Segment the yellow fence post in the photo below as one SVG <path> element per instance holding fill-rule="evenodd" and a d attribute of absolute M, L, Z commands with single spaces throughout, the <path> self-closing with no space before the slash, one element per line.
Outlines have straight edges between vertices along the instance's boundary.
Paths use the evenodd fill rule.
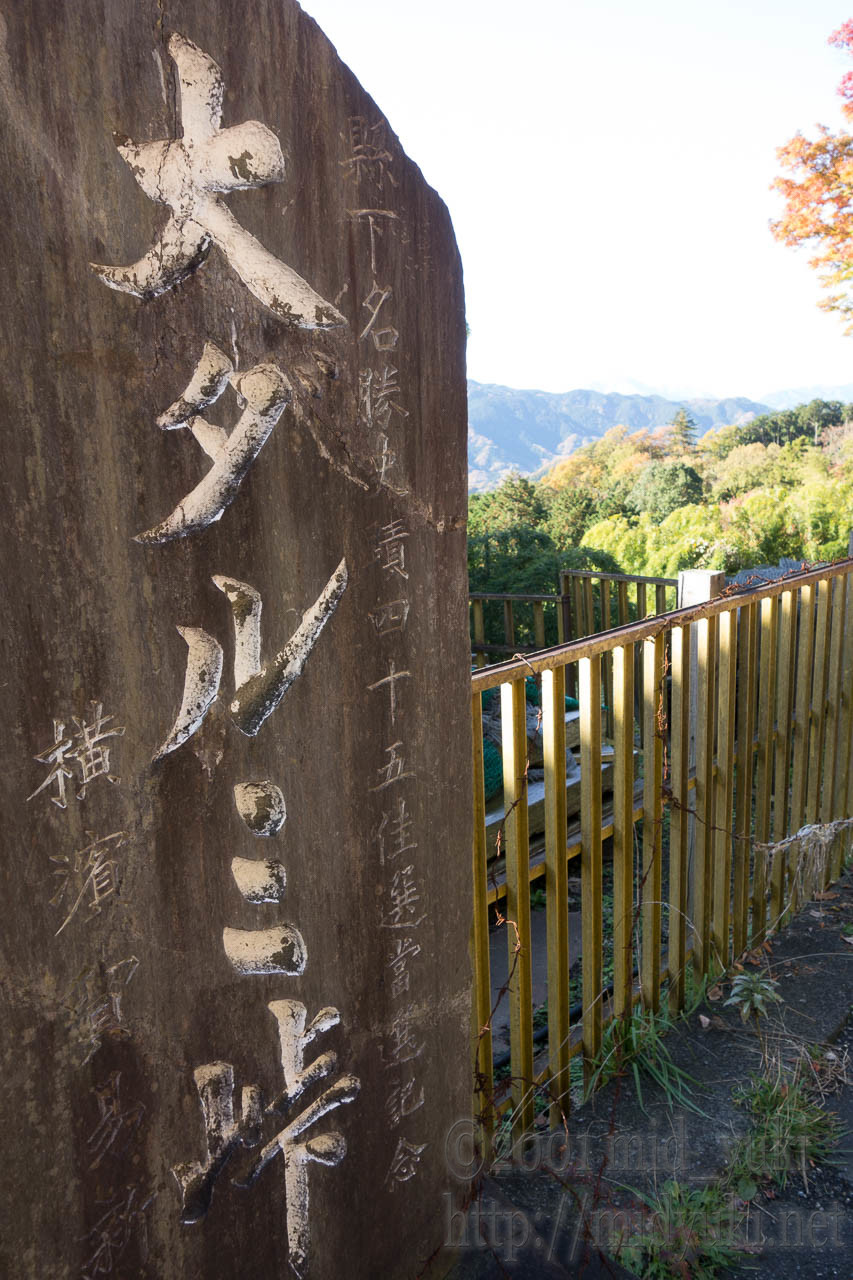
<path fill-rule="evenodd" d="M 736 803 L 735 820 L 733 906 L 733 955 L 736 959 L 747 949 L 749 934 L 749 880 L 753 791 L 755 707 L 758 605 L 751 603 L 740 606 L 740 636 L 737 699 Z"/>
<path fill-rule="evenodd" d="M 822 790 L 819 813 L 821 823 L 830 823 L 836 815 L 835 788 L 836 776 L 836 759 L 839 753 L 839 734 L 841 719 L 839 692 L 841 682 L 843 639 L 846 622 L 846 600 L 845 579 L 837 578 L 833 583 L 828 680 L 825 702 L 825 722 Z M 835 858 L 835 848 L 840 842 L 837 837 L 833 843 L 832 856 L 828 857 L 824 871 L 824 888 L 829 884 Z"/>
<path fill-rule="evenodd" d="M 672 800 L 670 810 L 669 893 L 669 930 L 668 957 L 670 1010 L 674 1015 L 684 1007 L 685 993 L 687 894 L 689 735 L 690 685 L 690 624 L 674 627 L 671 634 L 671 662 L 672 680 L 670 750 Z"/>
<path fill-rule="evenodd" d="M 737 609 L 732 609 L 720 614 L 718 621 L 719 643 L 719 684 L 717 738 L 717 759 L 715 775 L 715 816 L 713 886 L 713 921 L 712 936 L 717 966 L 724 970 L 729 962 L 729 942 L 733 817 L 732 813 L 735 745 L 735 713 L 737 646 Z"/>
<path fill-rule="evenodd" d="M 551 1077 L 550 1119 L 552 1128 L 564 1123 L 570 1107 L 569 942 L 567 867 L 566 849 L 567 839 L 565 696 L 565 667 L 542 672 L 543 757 L 545 778 L 546 904 L 548 995 L 549 1065 Z"/>
<path fill-rule="evenodd" d="M 710 964 L 711 882 L 714 815 L 713 761 L 714 757 L 717 618 L 703 616 L 697 622 L 698 643 L 697 647 L 698 699 L 696 726 L 696 779 L 695 796 L 696 824 L 693 873 L 693 922 L 695 934 L 693 950 L 694 968 L 698 976 L 708 973 Z"/>
<path fill-rule="evenodd" d="M 492 1130 L 494 1121 L 493 1102 L 494 1089 L 491 1026 L 491 991 L 487 885 L 487 859 L 485 813 L 482 713 L 482 699 L 479 691 L 472 695 L 473 779 L 474 822 L 473 827 L 473 904 L 472 963 L 474 978 L 474 998 L 472 1002 L 473 1055 L 475 1078 L 475 1113 L 482 1130 L 481 1139 Z"/>
<path fill-rule="evenodd" d="M 546 647 L 545 630 L 544 605 L 543 601 L 533 601 L 533 608 L 534 634 L 535 643 L 537 650 L 542 650 Z"/>
<path fill-rule="evenodd" d="M 790 809 L 789 802 L 791 760 L 795 644 L 797 621 L 794 593 L 786 590 L 779 598 L 779 645 L 777 671 L 776 725 L 774 734 L 775 750 L 775 780 L 773 800 L 773 842 L 785 839 Z M 785 912 L 785 876 L 786 858 L 784 852 L 775 854 L 771 868 L 771 921 L 774 927 L 779 927 L 783 921 Z"/>
<path fill-rule="evenodd" d="M 776 689 L 778 596 L 761 600 L 760 649 L 758 672 L 759 719 L 755 817 L 755 840 L 764 845 L 770 837 L 770 810 L 773 785 L 773 747 Z M 766 854 L 762 848 L 754 849 L 752 897 L 752 925 L 751 946 L 755 947 L 764 941 L 767 926 L 766 881 Z"/>
<path fill-rule="evenodd" d="M 633 1005 L 633 961 L 632 957 L 634 900 L 634 850 L 633 829 L 634 789 L 634 645 L 617 646 L 613 651 L 614 723 L 613 846 L 613 947 L 614 981 L 613 1014 L 624 1019 L 630 1016 Z"/>
<path fill-rule="evenodd" d="M 513 1110 L 512 1129 L 514 1140 L 529 1131 L 534 1119 L 533 1089 L 532 990 L 527 783 L 527 742 L 525 680 L 523 676 L 501 685 L 502 750 L 505 816 L 506 902 L 509 979 L 510 1042 Z"/>
<path fill-rule="evenodd" d="M 602 833 L 601 756 L 601 691 L 600 656 L 580 658 L 579 678 L 581 769 L 582 910 L 583 1000 L 583 1046 L 585 1083 L 589 1083 L 601 1046 L 602 1024 Z"/>
<path fill-rule="evenodd" d="M 664 636 L 659 634 L 645 640 L 643 647 L 644 685 L 644 760 L 642 872 L 641 887 L 641 987 L 644 1007 L 658 1012 L 660 1002 L 662 857 L 663 775 L 663 750 L 666 720 L 665 695 L 663 671 Z"/>

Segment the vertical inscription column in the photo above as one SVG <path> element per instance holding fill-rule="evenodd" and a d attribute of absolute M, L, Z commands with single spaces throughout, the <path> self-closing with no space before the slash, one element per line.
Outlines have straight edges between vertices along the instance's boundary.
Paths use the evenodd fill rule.
<path fill-rule="evenodd" d="M 60 10 L 34 25 L 12 12 L 0 20 L 0 151 L 16 180 L 0 193 L 0 255 L 9 265 L 9 304 L 0 305 L 0 342 L 8 354 L 3 420 L 11 427 L 1 479 L 0 548 L 12 611 L 0 697 L 8 751 L 0 782 L 7 841 L 0 873 L 8 919 L 0 959 L 10 1034 L 0 1053 L 9 1130 L 0 1181 L 12 1228 L 0 1242 L 0 1272 L 37 1280 L 44 1276 L 295 1276 L 310 1280 L 414 1277 L 444 1241 L 449 1133 L 470 1115 L 470 676 L 467 632 L 464 317 L 460 266 L 449 218 L 379 112 L 295 0 L 140 0 L 104 16 L 96 0 L 80 0 L 72 24 Z"/>

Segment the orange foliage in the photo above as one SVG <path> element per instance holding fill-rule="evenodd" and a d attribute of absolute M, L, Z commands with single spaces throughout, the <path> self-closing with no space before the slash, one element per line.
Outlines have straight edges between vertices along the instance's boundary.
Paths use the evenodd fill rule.
<path fill-rule="evenodd" d="M 845 333 L 853 332 L 853 136 L 845 132 L 833 133 L 821 124 L 818 138 L 812 141 L 799 133 L 777 151 L 780 162 L 793 176 L 777 178 L 773 185 L 784 196 L 786 207 L 782 217 L 771 226 L 777 240 L 791 246 L 810 244 L 816 251 L 809 263 L 818 270 L 824 287 L 833 291 L 818 304 L 824 309 L 839 311 L 846 321 Z M 853 20 L 849 20 L 830 36 L 829 43 L 853 54 Z M 853 71 L 842 78 L 838 91 L 843 100 L 842 112 L 847 119 L 853 120 Z"/>

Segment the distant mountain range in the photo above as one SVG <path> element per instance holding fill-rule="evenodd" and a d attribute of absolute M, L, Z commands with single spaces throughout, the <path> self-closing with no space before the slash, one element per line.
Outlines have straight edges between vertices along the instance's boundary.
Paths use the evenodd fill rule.
<path fill-rule="evenodd" d="M 476 492 L 495 487 L 512 468 L 529 475 L 541 472 L 585 444 L 598 439 L 611 427 L 622 424 L 631 430 L 652 429 L 667 424 L 682 405 L 692 415 L 701 434 L 717 426 L 746 422 L 771 409 L 771 398 L 761 403 L 745 398 L 669 400 L 659 395 L 607 394 L 590 390 L 577 390 L 559 394 L 468 382 L 469 431 L 468 435 L 469 489 Z M 790 402 L 797 405 L 822 393 L 815 391 Z M 853 386 L 849 396 L 822 394 L 821 398 L 853 399 Z M 798 393 L 778 393 L 779 397 Z"/>

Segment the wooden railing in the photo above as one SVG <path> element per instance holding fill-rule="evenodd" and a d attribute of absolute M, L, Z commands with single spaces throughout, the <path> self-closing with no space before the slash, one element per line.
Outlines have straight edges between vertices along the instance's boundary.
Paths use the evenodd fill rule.
<path fill-rule="evenodd" d="M 625 624 L 613 630 L 477 671 L 471 679 L 474 756 L 474 923 L 476 1110 L 487 1130 L 502 1107 L 511 1106 L 513 1134 L 530 1131 L 536 1090 L 547 1090 L 554 1124 L 569 1108 L 570 1059 L 580 1052 L 586 1081 L 591 1080 L 607 1019 L 628 1014 L 636 1001 L 656 1011 L 665 997 L 672 1012 L 683 1008 L 688 965 L 697 976 L 718 974 L 785 920 L 801 898 L 839 874 L 846 836 L 841 834 L 822 863 L 806 838 L 772 848 L 809 825 L 848 817 L 853 803 L 853 715 L 853 559 L 742 594 Z M 495 1096 L 492 1048 L 493 983 L 490 972 L 489 925 L 492 902 L 506 919 L 511 1089 L 504 1102 Z M 545 885 L 548 1044 L 544 1060 L 534 1060 L 530 885 L 537 880 Z M 482 694 L 500 688 L 503 775 L 501 818 L 488 835 L 484 791 Z M 541 743 L 544 773 L 544 837 L 540 849 L 530 843 L 528 720 L 524 681 L 534 674 L 541 688 Z M 571 1023 L 569 992 L 568 861 L 580 856 L 582 1013 Z M 580 823 L 569 830 L 566 805 L 566 689 L 573 670 L 579 696 Z M 612 855 L 612 988 L 603 982 L 602 878 L 606 842 Z M 604 670 L 609 665 L 611 690 L 603 712 Z M 638 671 L 642 676 L 642 699 L 634 698 Z M 604 749 L 613 769 L 602 772 Z"/>

